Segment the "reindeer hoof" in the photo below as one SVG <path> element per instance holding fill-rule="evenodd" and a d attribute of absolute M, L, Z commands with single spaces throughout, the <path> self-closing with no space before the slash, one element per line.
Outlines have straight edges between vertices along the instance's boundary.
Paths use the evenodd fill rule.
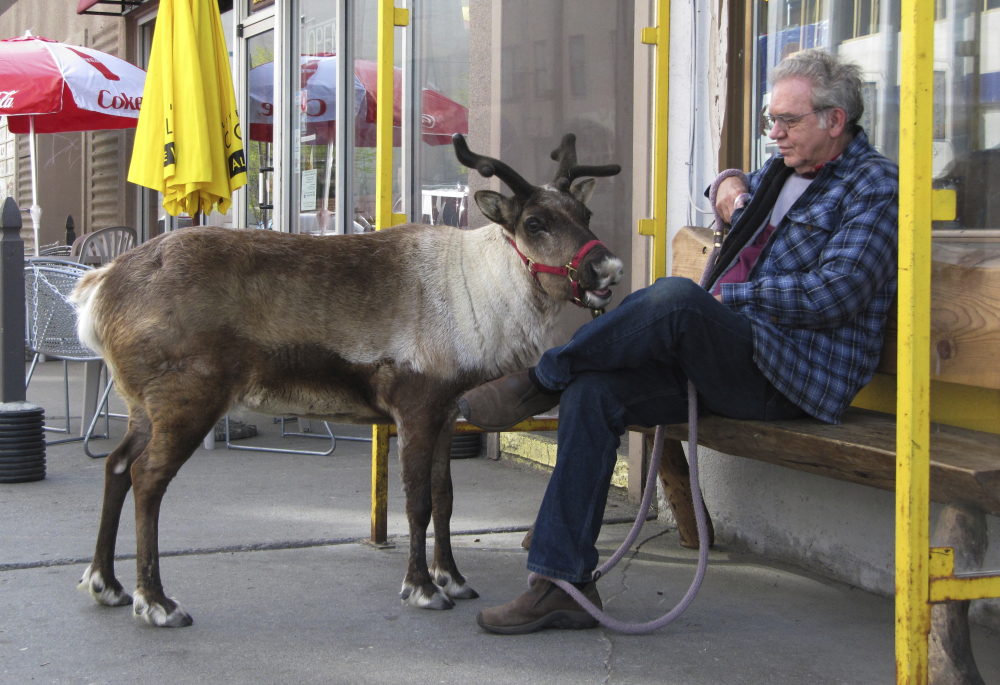
<path fill-rule="evenodd" d="M 425 589 L 425 587 L 417 587 L 405 582 L 400 593 L 401 600 L 414 607 L 433 610 L 447 610 L 451 609 L 456 605 L 453 601 L 433 584 L 428 584 L 431 590 Z"/>
<path fill-rule="evenodd" d="M 158 627 L 186 627 L 193 624 L 193 618 L 186 612 L 174 600 L 167 600 L 168 603 L 173 605 L 171 609 L 168 604 L 146 599 L 141 591 L 137 590 L 135 596 L 133 604 L 134 616 L 142 619 L 150 625 Z"/>
<path fill-rule="evenodd" d="M 100 571 L 92 571 L 92 565 L 88 565 L 77 588 L 84 592 L 89 592 L 99 604 L 114 607 L 127 605 L 132 603 L 132 598 L 115 580 L 116 589 L 105 582 Z"/>
<path fill-rule="evenodd" d="M 450 573 L 443 571 L 439 571 L 432 569 L 431 572 L 433 581 L 441 590 L 446 596 L 452 599 L 475 599 L 479 597 L 478 593 L 464 581 L 460 583 L 455 580 Z"/>

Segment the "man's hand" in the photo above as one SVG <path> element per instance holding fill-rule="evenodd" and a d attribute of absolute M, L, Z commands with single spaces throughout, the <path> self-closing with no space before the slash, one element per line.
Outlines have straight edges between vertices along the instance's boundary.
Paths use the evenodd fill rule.
<path fill-rule="evenodd" d="M 748 189 L 744 182 L 737 176 L 732 176 L 727 178 L 719 185 L 716 196 L 716 208 L 725 223 L 729 223 L 735 208 L 736 199 L 741 195 L 748 192 Z"/>
<path fill-rule="evenodd" d="M 721 303 L 723 302 L 722 295 L 723 294 L 719 293 L 713 295 L 714 298 Z"/>

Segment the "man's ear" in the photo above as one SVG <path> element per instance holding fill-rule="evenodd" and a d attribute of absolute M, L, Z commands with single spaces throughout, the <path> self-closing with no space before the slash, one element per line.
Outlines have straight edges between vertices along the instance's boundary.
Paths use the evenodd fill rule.
<path fill-rule="evenodd" d="M 846 112 L 841 108 L 838 107 L 828 110 L 826 114 L 827 124 L 827 129 L 829 130 L 831 137 L 838 137 L 846 130 L 847 122 L 847 117 Z"/>
<path fill-rule="evenodd" d="M 500 225 L 510 232 L 514 231 L 513 224 L 517 217 L 519 208 L 515 200 L 504 196 L 497 192 L 488 190 L 480 190 L 475 193 L 475 200 L 482 213 L 490 220 Z"/>
<path fill-rule="evenodd" d="M 586 206 L 591 197 L 596 186 L 596 178 L 589 178 L 573 186 L 570 190 L 571 195 Z"/>

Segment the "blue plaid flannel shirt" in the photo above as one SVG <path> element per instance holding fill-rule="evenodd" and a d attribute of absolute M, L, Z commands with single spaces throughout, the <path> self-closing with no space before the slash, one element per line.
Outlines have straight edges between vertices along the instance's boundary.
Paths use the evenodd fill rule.
<path fill-rule="evenodd" d="M 754 334 L 755 362 L 772 384 L 803 410 L 820 419 L 835 424 L 860 389 L 871 379 L 879 360 L 885 320 L 896 290 L 898 226 L 898 167 L 872 148 L 863 130 L 858 132 L 838 159 L 826 163 L 777 228 L 744 283 L 721 285 L 722 303 L 751 320 Z M 750 195 L 757 193 L 768 168 L 774 164 L 783 164 L 783 158 L 776 155 L 750 176 Z M 734 226 L 743 210 L 737 210 L 731 219 Z"/>

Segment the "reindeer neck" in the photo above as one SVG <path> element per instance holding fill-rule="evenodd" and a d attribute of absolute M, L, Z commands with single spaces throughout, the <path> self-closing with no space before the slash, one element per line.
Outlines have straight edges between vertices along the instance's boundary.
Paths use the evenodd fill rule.
<path fill-rule="evenodd" d="M 450 294 L 451 306 L 462 313 L 457 319 L 456 342 L 461 351 L 463 366 L 470 362 L 490 378 L 532 365 L 551 344 L 561 305 L 542 291 L 509 243 L 506 232 L 498 225 L 492 224 L 483 228 L 455 233 L 449 252 L 456 251 L 448 259 L 445 268 L 449 269 L 447 282 L 453 284 Z"/>

